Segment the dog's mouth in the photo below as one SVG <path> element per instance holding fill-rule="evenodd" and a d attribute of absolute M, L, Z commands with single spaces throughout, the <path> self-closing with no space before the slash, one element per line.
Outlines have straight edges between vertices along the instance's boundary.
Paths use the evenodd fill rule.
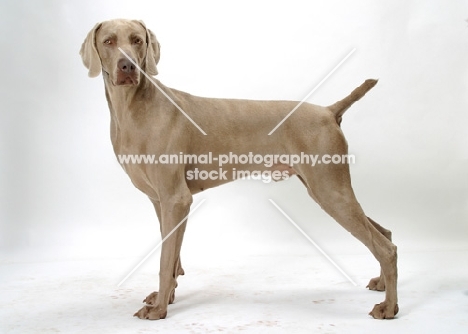
<path fill-rule="evenodd" d="M 135 71 L 130 72 L 118 70 L 115 75 L 115 80 L 113 80 L 113 84 L 116 86 L 137 86 L 139 83 L 139 73 Z"/>
<path fill-rule="evenodd" d="M 139 81 L 137 76 L 135 75 L 129 75 L 125 73 L 120 73 L 117 75 L 117 79 L 114 84 L 117 86 L 125 86 L 127 85 L 134 86 L 138 85 Z"/>
<path fill-rule="evenodd" d="M 130 76 L 127 76 L 123 78 L 118 78 L 116 85 L 118 86 L 127 85 L 138 85 L 138 81 L 137 79 Z"/>

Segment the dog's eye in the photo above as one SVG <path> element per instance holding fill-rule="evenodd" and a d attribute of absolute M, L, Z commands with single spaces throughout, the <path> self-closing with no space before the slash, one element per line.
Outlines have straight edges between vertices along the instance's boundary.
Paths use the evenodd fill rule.
<path fill-rule="evenodd" d="M 135 38 L 133 41 L 133 43 L 137 45 L 141 45 L 143 43 L 142 39 L 138 38 Z"/>
<path fill-rule="evenodd" d="M 113 42 L 109 39 L 106 39 L 104 42 L 104 44 L 109 45 L 113 44 L 111 43 Z"/>

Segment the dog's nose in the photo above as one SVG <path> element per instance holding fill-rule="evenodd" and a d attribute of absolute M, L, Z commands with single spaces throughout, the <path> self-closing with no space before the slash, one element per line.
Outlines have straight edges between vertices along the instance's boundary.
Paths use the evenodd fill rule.
<path fill-rule="evenodd" d="M 134 64 L 129 60 L 127 58 L 123 58 L 118 61 L 118 67 L 121 71 L 126 73 L 130 73 L 134 72 L 136 68 Z"/>

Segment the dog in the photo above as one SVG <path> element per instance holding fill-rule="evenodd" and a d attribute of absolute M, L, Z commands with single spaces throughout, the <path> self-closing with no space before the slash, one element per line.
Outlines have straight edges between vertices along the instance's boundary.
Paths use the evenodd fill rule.
<path fill-rule="evenodd" d="M 250 154 L 261 156 L 272 155 L 299 155 L 303 152 L 312 153 L 318 156 L 348 154 L 347 143 L 340 126 L 344 112 L 376 84 L 376 80 L 368 79 L 347 97 L 327 107 L 289 101 L 263 101 L 198 97 L 165 86 L 155 78 L 160 57 L 160 46 L 153 32 L 141 21 L 117 19 L 96 24 L 88 34 L 81 47 L 80 54 L 90 77 L 103 76 L 106 96 L 111 116 L 111 139 L 115 155 L 173 154 L 194 156 L 210 154 L 219 156 L 229 154 L 238 156 Z M 248 162 L 231 161 L 222 166 L 228 169 L 268 172 L 272 175 L 297 176 L 307 189 L 310 196 L 333 218 L 367 247 L 381 265 L 381 275 L 370 280 L 368 289 L 385 291 L 385 301 L 375 305 L 369 314 L 376 319 L 393 319 L 399 310 L 397 302 L 397 247 L 391 242 L 391 232 L 366 216 L 356 198 L 352 189 L 348 163 L 312 165 L 308 163 L 289 164 L 279 161 L 267 166 Z M 180 258 L 180 251 L 193 194 L 235 180 L 231 174 L 216 178 L 187 178 L 188 173 L 198 170 L 213 172 L 218 170 L 219 164 L 204 164 L 193 160 L 188 162 L 175 164 L 121 164 L 135 187 L 145 193 L 154 205 L 164 242 L 161 249 L 159 292 L 154 292 L 144 299 L 145 306 L 135 313 L 137 318 L 154 320 L 166 318 L 168 305 L 174 302 L 177 277 L 184 274 Z M 287 118 L 293 109 L 294 114 Z"/>

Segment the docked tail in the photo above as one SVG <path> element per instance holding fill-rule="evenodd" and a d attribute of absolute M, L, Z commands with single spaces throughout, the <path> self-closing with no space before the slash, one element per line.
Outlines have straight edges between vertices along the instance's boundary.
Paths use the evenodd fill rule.
<path fill-rule="evenodd" d="M 350 95 L 343 99 L 328 107 L 328 108 L 335 116 L 337 123 L 340 124 L 342 119 L 342 116 L 345 112 L 352 104 L 360 99 L 372 88 L 376 85 L 378 80 L 372 79 L 368 79 L 360 86 L 352 91 Z"/>

